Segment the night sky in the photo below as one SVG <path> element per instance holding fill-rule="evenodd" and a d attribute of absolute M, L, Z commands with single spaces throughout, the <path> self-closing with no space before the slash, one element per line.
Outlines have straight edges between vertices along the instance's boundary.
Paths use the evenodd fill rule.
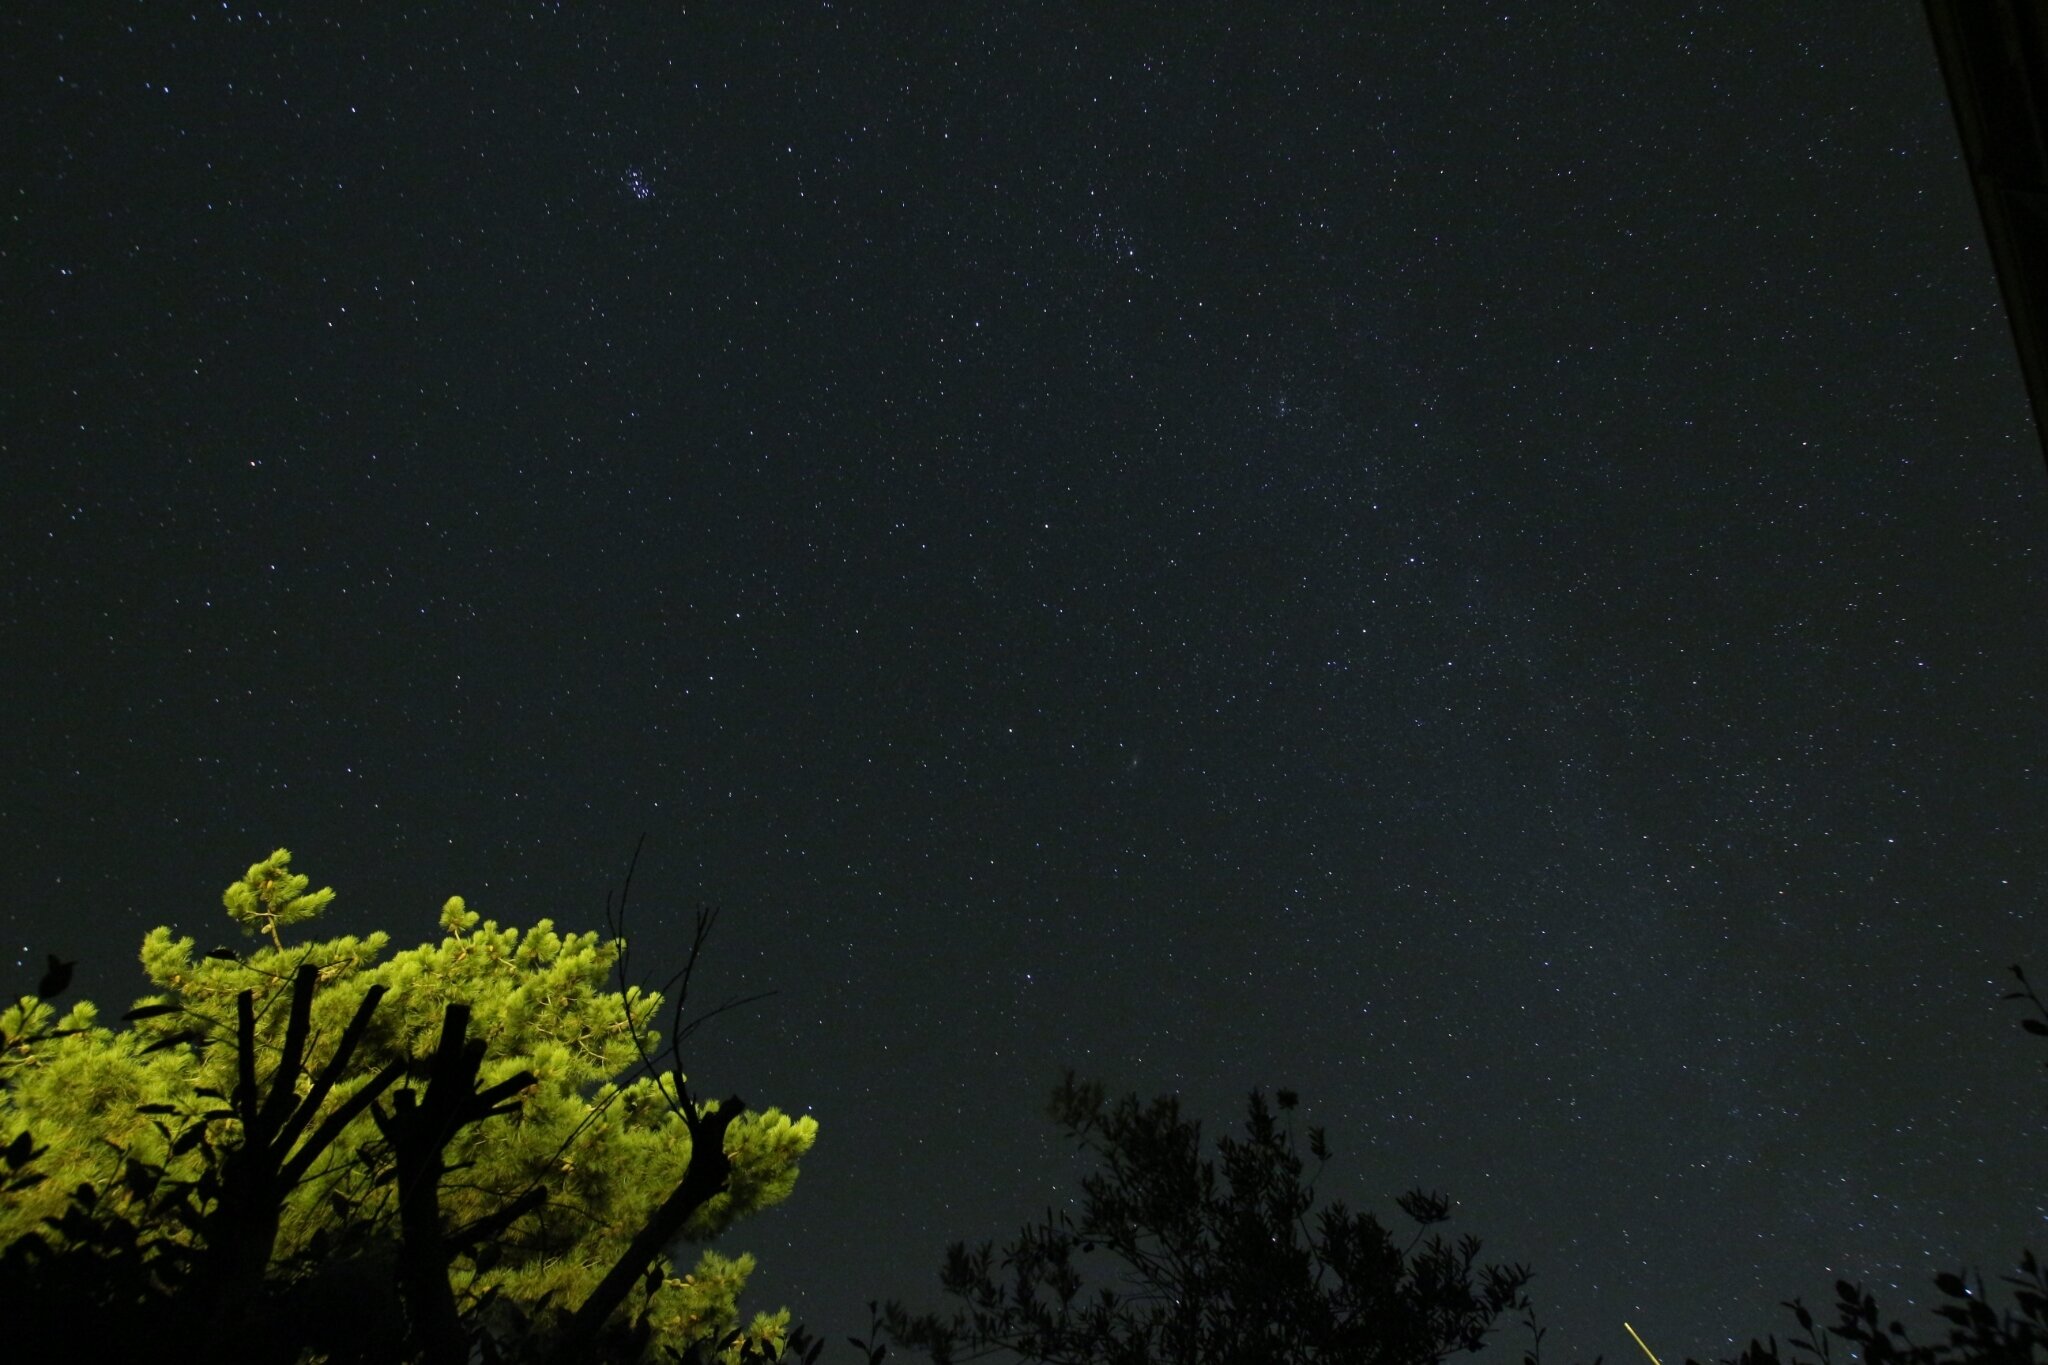
<path fill-rule="evenodd" d="M 5 361 L 0 367 L 0 917 L 22 987 L 49 951 L 81 959 L 75 992 L 118 1010 L 143 989 L 134 947 L 152 924 L 232 942 L 219 891 L 277 845 L 339 898 L 327 926 L 427 940 L 449 894 L 502 921 L 594 928 L 645 830 L 631 931 L 649 972 L 678 966 L 692 908 L 722 906 L 702 997 L 781 992 L 708 1028 L 690 1062 L 698 1086 L 816 1116 L 822 1135 L 791 1202 L 731 1237 L 762 1260 L 753 1307 L 783 1303 L 839 1343 L 875 1296 L 935 1307 L 944 1244 L 998 1236 L 1072 1193 L 1079 1167 L 1043 1116 L 1062 1066 L 1235 1127 L 1252 1085 L 1294 1087 L 1336 1151 L 1323 1187 L 1401 1227 L 1395 1193 L 1442 1188 L 1493 1258 L 1531 1263 L 1551 1359 L 1632 1358 L 1625 1317 L 1666 1360 L 1726 1355 L 1847 1275 L 1903 1308 L 1939 1267 L 2006 1271 L 2048 1212 L 2034 1181 L 2048 1099 L 2003 970 L 2048 959 L 2032 918 L 2048 891 L 2046 477 L 1933 51 L 1912 0 L 1731 4 L 719 3 L 21 6 L 0 20 Z"/>

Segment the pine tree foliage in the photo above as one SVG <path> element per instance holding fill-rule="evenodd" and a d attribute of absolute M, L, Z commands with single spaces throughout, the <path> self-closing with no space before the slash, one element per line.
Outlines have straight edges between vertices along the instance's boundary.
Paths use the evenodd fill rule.
<path fill-rule="evenodd" d="M 265 861 L 251 865 L 243 879 L 227 888 L 223 901 L 231 917 L 243 925 L 246 934 L 267 933 L 274 947 L 283 949 L 277 929 L 311 920 L 324 910 L 336 895 L 331 886 L 307 895 L 310 878 L 289 873 L 289 850 L 278 849 Z"/>
<path fill-rule="evenodd" d="M 1144 1104 L 1133 1094 L 1110 1103 L 1102 1087 L 1067 1075 L 1053 1097 L 1052 1116 L 1098 1163 L 1083 1180 L 1080 1212 L 1050 1211 L 998 1254 L 992 1244 L 951 1246 L 940 1278 L 946 1292 L 966 1305 L 949 1317 L 912 1314 L 898 1302 L 886 1305 L 881 1323 L 899 1345 L 927 1352 L 938 1365 L 992 1356 L 1033 1362 L 1101 1362 L 1111 1365 L 1434 1365 L 1455 1351 L 1478 1351 L 1501 1313 L 1528 1310 L 1526 1267 L 1477 1264 L 1479 1239 L 1423 1235 L 1451 1215 L 1447 1198 L 1416 1189 L 1397 1201 L 1419 1228 L 1404 1248 L 1377 1219 L 1333 1201 L 1321 1207 L 1292 1133 L 1257 1090 L 1250 1097 L 1245 1136 L 1220 1140 L 1216 1160 L 1203 1155 L 1199 1123 L 1184 1118 L 1171 1097 Z M 1321 1164 L 1330 1156 L 1324 1131 L 1310 1128 L 1309 1153 Z M 1083 1292 L 1091 1269 L 1124 1286 Z M 1275 1096 L 1282 1114 L 1296 1108 L 1297 1096 L 1283 1089 Z"/>
<path fill-rule="evenodd" d="M 564 1327 L 676 1193 L 692 1169 L 693 1131 L 714 1133 L 730 1168 L 689 1210 L 679 1232 L 701 1243 L 788 1196 L 817 1131 L 814 1119 L 692 1100 L 682 1075 L 652 1067 L 663 996 L 631 986 L 609 989 L 624 940 L 559 931 L 545 919 L 524 930 L 483 919 L 457 896 L 441 909 L 442 939 L 392 954 L 388 934 L 289 943 L 281 932 L 313 920 L 333 898 L 332 888 L 309 894 L 281 848 L 223 893 L 229 916 L 269 941 L 242 955 L 153 929 L 142 942 L 141 963 L 155 990 L 111 1028 L 89 1002 L 59 1013 L 44 999 L 24 998 L 0 1016 L 0 1148 L 36 1157 L 0 1190 L 0 1248 L 65 1247 L 94 1228 L 129 1227 L 167 1268 L 205 1244 L 205 1226 L 169 1212 L 164 1190 L 219 1197 L 221 1161 L 248 1135 L 238 1088 L 292 1060 L 281 1105 L 310 1095 L 360 1013 L 360 1035 L 297 1136 L 302 1143 L 329 1117 L 376 1094 L 278 1195 L 269 1281 L 310 1332 L 326 1318 L 359 1332 L 367 1316 L 401 1317 L 393 1270 L 403 1248 L 395 1123 L 419 1110 L 454 1005 L 475 1067 L 464 1088 L 517 1087 L 508 1102 L 444 1125 L 427 1154 L 462 1320 L 494 1340 L 539 1340 Z M 681 1274 L 657 1251 L 628 1270 L 637 1278 L 627 1308 L 644 1340 L 630 1358 L 709 1350 L 726 1360 L 777 1355 L 790 1334 L 787 1311 L 740 1324 L 739 1298 L 755 1261 L 706 1250 Z M 302 1038 L 293 1044 L 291 996 L 302 972 L 313 982 Z M 238 1011 L 249 997 L 251 1057 L 240 1056 Z"/>

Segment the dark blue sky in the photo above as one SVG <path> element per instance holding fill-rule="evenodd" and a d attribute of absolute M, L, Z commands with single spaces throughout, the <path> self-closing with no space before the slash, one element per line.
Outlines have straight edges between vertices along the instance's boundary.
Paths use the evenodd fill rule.
<path fill-rule="evenodd" d="M 1386 1216 L 1410 1184 L 1446 1189 L 1492 1256 L 1529 1262 L 1556 1358 L 1629 1357 L 1625 1316 L 1666 1359 L 1727 1354 L 1845 1275 L 1900 1303 L 1962 1259 L 2000 1272 L 2038 1232 L 2043 1095 L 2001 973 L 2036 954 L 2044 845 L 2043 467 L 1918 6 L 1190 4 L 364 6 L 318 11 L 94 5 L 5 21 L 0 72 L 18 142 L 0 244 L 16 345 L 0 386 L 0 705 L 0 900 L 21 965 L 77 956 L 79 992 L 116 1006 L 140 989 L 132 947 L 153 923 L 224 934 L 219 889 L 278 844 L 339 897 L 339 921 L 427 938 L 447 894 L 499 920 L 594 927 L 640 830 L 642 960 L 676 954 L 696 902 L 725 906 L 713 982 L 782 994 L 707 1035 L 692 1079 L 819 1118 L 820 1143 L 791 1204 L 733 1238 L 762 1257 L 761 1291 L 838 1340 L 879 1296 L 932 1304 L 945 1243 L 1005 1235 L 1076 1182 L 1040 1111 L 1063 1065 L 1234 1125 L 1251 1085 L 1294 1087 L 1337 1151 L 1326 1188 Z"/>

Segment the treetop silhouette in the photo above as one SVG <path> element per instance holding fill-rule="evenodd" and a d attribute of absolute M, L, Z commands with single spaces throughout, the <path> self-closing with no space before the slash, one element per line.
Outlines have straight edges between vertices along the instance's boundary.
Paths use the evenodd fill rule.
<path fill-rule="evenodd" d="M 1481 1242 L 1469 1234 L 1454 1243 L 1428 1231 L 1450 1220 L 1450 1200 L 1418 1188 L 1396 1201 L 1417 1229 L 1403 1246 L 1376 1218 L 1333 1201 L 1321 1208 L 1292 1134 L 1258 1090 L 1250 1093 L 1244 1137 L 1220 1139 L 1215 1159 L 1203 1155 L 1199 1123 L 1183 1118 L 1174 1098 L 1109 1100 L 1101 1084 L 1080 1082 L 1068 1071 L 1052 1097 L 1051 1116 L 1098 1164 L 1083 1180 L 1079 1213 L 1050 1210 L 997 1253 L 992 1243 L 951 1246 L 940 1279 L 945 1292 L 966 1305 L 947 1318 L 888 1303 L 881 1322 L 898 1345 L 927 1352 L 938 1365 L 996 1355 L 1037 1362 L 1104 1362 L 1108 1365 L 1435 1365 L 1454 1352 L 1479 1350 L 1501 1313 L 1528 1310 L 1526 1266 L 1478 1265 Z M 1331 1154 L 1322 1128 L 1307 1130 L 1318 1175 Z M 1285 1089 L 1276 1094 L 1279 1114 L 1292 1114 L 1299 1098 Z M 1083 1293 L 1092 1271 L 1122 1283 Z"/>

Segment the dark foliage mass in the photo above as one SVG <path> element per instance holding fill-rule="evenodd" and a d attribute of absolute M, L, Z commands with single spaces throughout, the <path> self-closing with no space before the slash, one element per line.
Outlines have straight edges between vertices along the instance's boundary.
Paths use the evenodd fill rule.
<path fill-rule="evenodd" d="M 1404 1246 L 1375 1218 L 1333 1201 L 1320 1209 L 1292 1132 L 1258 1091 L 1250 1096 L 1245 1136 L 1220 1140 L 1215 1160 L 1203 1155 L 1199 1123 L 1182 1117 L 1175 1100 L 1107 1099 L 1101 1086 L 1077 1082 L 1069 1072 L 1052 1099 L 1052 1117 L 1100 1163 L 1084 1180 L 1079 1216 L 1050 1211 L 997 1254 L 992 1244 L 951 1246 L 942 1273 L 943 1288 L 966 1306 L 949 1317 L 914 1314 L 892 1301 L 882 1322 L 898 1345 L 927 1352 L 938 1365 L 993 1354 L 1040 1362 L 1101 1362 L 1105 1365 L 1339 1365 L 1433 1365 L 1454 1352 L 1478 1350 L 1503 1312 L 1529 1312 L 1527 1267 L 1478 1264 L 1480 1241 L 1469 1234 L 1455 1243 L 1427 1231 L 1449 1220 L 1450 1200 L 1418 1189 L 1397 1202 L 1418 1228 Z M 1324 1131 L 1308 1129 L 1308 1150 L 1320 1165 L 1330 1157 Z M 1090 1269 L 1105 1271 L 1124 1287 L 1083 1292 Z M 1284 1089 L 1275 1096 L 1281 1115 L 1294 1111 L 1298 1097 Z"/>

